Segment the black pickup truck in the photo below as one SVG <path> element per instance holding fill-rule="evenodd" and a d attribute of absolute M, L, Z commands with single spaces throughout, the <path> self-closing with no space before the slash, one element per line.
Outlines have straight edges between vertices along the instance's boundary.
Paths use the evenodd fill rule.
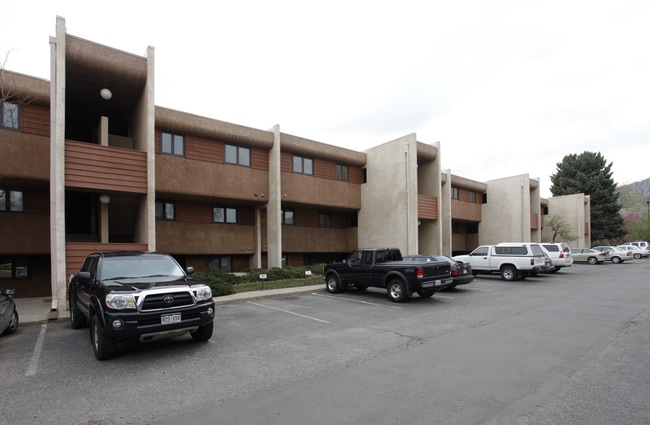
<path fill-rule="evenodd" d="M 77 329 L 90 324 L 90 337 L 95 356 L 100 361 L 116 356 L 118 341 L 137 340 L 142 342 L 188 334 L 196 341 L 207 341 L 212 337 L 215 308 L 210 287 L 188 276 L 194 269 L 185 270 L 169 255 L 160 253 L 115 251 L 92 253 L 86 257 L 80 271 L 71 274 L 69 285 L 69 307 L 72 328 Z"/>
<path fill-rule="evenodd" d="M 404 302 L 415 292 L 421 297 L 426 298 L 430 297 L 437 291 L 453 285 L 451 274 L 450 264 L 445 262 L 404 262 L 399 248 L 372 248 L 368 249 L 358 249 L 352 252 L 343 262 L 326 265 L 324 269 L 324 276 L 326 288 L 331 294 L 343 291 L 351 285 L 361 290 L 371 287 L 386 289 L 389 298 L 395 302 Z"/>

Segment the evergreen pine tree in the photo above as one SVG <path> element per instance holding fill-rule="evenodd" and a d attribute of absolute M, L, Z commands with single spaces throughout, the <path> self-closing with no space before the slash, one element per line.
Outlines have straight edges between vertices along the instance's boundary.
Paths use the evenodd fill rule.
<path fill-rule="evenodd" d="M 551 176 L 552 185 L 550 189 L 553 196 L 558 196 L 581 193 L 590 196 L 591 212 L 591 241 L 602 241 L 607 240 L 616 244 L 625 233 L 623 226 L 625 222 L 620 214 L 621 207 L 616 189 L 616 184 L 612 178 L 611 163 L 607 164 L 605 158 L 600 154 L 586 151 L 579 155 L 575 154 L 566 155 L 561 162 L 557 164 L 557 172 Z"/>

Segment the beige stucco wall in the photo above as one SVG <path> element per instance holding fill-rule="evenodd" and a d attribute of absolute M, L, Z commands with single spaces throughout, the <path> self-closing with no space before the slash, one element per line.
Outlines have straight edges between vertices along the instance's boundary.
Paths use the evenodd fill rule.
<path fill-rule="evenodd" d="M 553 215 L 558 215 L 570 226 L 572 235 L 578 238 L 575 242 L 567 242 L 570 247 L 591 247 L 590 226 L 590 197 L 581 193 L 548 198 L 548 215 L 544 216 L 546 220 L 550 219 Z M 548 225 L 545 225 L 543 235 L 543 240 L 548 241 L 552 240 L 552 231 Z M 564 242 L 560 240 L 556 238 L 556 242 Z"/>
<path fill-rule="evenodd" d="M 482 220 L 479 226 L 479 241 L 480 245 L 489 244 L 496 244 L 502 242 L 531 242 L 530 217 L 532 200 L 531 196 L 530 179 L 528 174 L 524 174 L 505 178 L 487 181 L 487 201 L 482 207 Z M 539 195 L 535 204 L 539 205 Z"/>
<path fill-rule="evenodd" d="M 403 137 L 367 150 L 367 181 L 361 187 L 362 207 L 359 213 L 359 246 L 366 247 L 385 246 L 398 247 L 405 254 L 418 254 L 417 203 L 417 145 L 415 133 Z"/>

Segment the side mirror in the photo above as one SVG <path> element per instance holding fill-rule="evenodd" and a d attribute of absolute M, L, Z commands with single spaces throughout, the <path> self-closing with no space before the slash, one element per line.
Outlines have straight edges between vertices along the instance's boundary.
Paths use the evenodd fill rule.
<path fill-rule="evenodd" d="M 190 267 L 192 266 L 186 268 L 186 272 L 188 275 L 192 275 L 195 271 L 194 267 Z"/>
<path fill-rule="evenodd" d="M 90 281 L 92 277 L 92 274 L 89 272 L 78 272 L 76 275 L 78 279 Z"/>

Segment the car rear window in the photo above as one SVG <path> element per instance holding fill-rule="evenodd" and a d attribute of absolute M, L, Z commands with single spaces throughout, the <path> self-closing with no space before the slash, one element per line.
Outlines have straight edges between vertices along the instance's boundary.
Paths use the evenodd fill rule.
<path fill-rule="evenodd" d="M 559 252 L 559 248 L 557 245 L 549 244 L 544 244 L 543 247 L 547 249 L 550 252 Z"/>

